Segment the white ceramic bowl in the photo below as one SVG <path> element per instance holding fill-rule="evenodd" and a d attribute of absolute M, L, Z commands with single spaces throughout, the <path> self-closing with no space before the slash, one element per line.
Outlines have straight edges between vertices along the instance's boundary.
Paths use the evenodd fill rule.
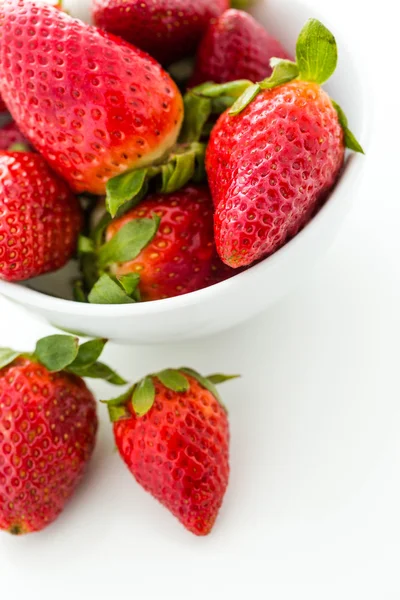
<path fill-rule="evenodd" d="M 350 206 L 359 174 L 363 166 L 363 156 L 353 154 L 348 157 L 341 179 L 323 208 L 307 227 L 277 253 L 243 273 L 209 288 L 175 298 L 139 304 L 123 305 L 94 305 L 77 303 L 63 298 L 70 267 L 62 271 L 21 285 L 0 281 L 0 293 L 56 326 L 96 336 L 106 337 L 122 343 L 158 343 L 194 339 L 216 333 L 246 320 L 264 310 L 297 284 L 331 245 Z M 339 66 L 328 87 L 328 91 L 345 109 L 352 129 L 363 144 L 366 140 L 366 103 L 368 95 L 346 46 L 340 38 L 340 31 L 335 31 L 339 47 Z M 260 0 L 253 11 L 255 16 L 294 53 L 295 40 L 299 31 L 309 17 L 317 17 L 329 27 L 323 14 L 310 13 L 306 6 L 297 0 Z M 86 0 L 84 6 L 79 0 L 69 0 L 68 7 L 74 15 L 84 17 L 88 14 Z"/>

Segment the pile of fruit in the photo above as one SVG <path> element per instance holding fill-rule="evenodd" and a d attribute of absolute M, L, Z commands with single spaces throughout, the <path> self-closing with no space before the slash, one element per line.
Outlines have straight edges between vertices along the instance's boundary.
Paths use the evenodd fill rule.
<path fill-rule="evenodd" d="M 14 283 L 62 268 L 72 258 L 79 262 L 81 277 L 72 283 L 76 302 L 119 304 L 157 300 L 192 292 L 222 281 L 277 251 L 313 218 L 339 177 L 347 148 L 362 153 L 342 110 L 321 87 L 337 67 L 337 49 L 334 36 L 318 21 L 310 18 L 300 33 L 294 57 L 248 13 L 231 7 L 227 0 L 93 0 L 93 27 L 40 0 L 0 0 L 0 109 L 9 113 L 9 121 L 0 131 L 0 278 Z M 97 427 L 95 402 L 82 377 L 101 377 L 119 386 L 127 382 L 98 360 L 106 340 L 93 340 L 80 345 L 75 337 L 58 335 L 39 341 L 33 354 L 0 348 L 0 527 L 16 534 L 39 530 L 55 519 L 74 490 L 93 451 Z M 190 368 L 168 369 L 145 377 L 108 405 L 118 451 L 139 483 L 163 503 L 190 531 L 202 536 L 211 530 L 227 487 L 229 471 L 229 422 L 215 385 L 231 378 L 220 374 L 203 377 Z"/>
<path fill-rule="evenodd" d="M 217 283 L 275 252 L 307 224 L 327 197 L 343 166 L 345 147 L 363 151 L 348 128 L 345 114 L 320 87 L 336 69 L 337 51 L 334 36 L 318 21 L 311 19 L 299 34 L 295 59 L 248 13 L 228 7 L 228 0 L 126 0 L 93 0 L 94 28 L 68 15 L 62 9 L 34 0 L 2 0 L 0 7 L 0 96 L 12 119 L 0 132 L 0 279 L 17 282 L 59 269 L 72 258 L 78 259 L 82 275 L 73 285 L 76 301 L 98 303 L 124 303 L 155 300 L 185 294 Z M 187 63 L 194 56 L 192 68 Z"/>

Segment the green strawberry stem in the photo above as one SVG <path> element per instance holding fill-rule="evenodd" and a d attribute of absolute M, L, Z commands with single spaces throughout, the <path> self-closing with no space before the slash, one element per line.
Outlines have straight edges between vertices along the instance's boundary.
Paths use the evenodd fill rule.
<path fill-rule="evenodd" d="M 7 348 L 0 348 L 0 368 L 7 366 L 20 356 L 24 356 L 41 364 L 51 372 L 65 371 L 83 377 L 103 379 L 115 385 L 125 385 L 126 381 L 108 366 L 98 360 L 107 342 L 107 339 L 93 339 L 80 345 L 77 337 L 59 334 L 55 334 L 38 340 L 34 353 L 24 353 Z"/>
<path fill-rule="evenodd" d="M 165 194 L 174 192 L 182 188 L 191 180 L 198 182 L 205 180 L 204 162 L 205 144 L 196 143 L 178 143 L 163 160 L 149 166 L 127 172 L 110 179 L 106 187 L 106 208 L 112 217 L 119 216 L 140 202 L 148 192 L 150 187 L 155 191 Z"/>
<path fill-rule="evenodd" d="M 296 62 L 272 57 L 271 64 L 273 71 L 270 77 L 261 82 L 239 81 L 220 85 L 210 82 L 194 88 L 187 93 L 184 100 L 186 110 L 184 123 L 181 137 L 187 142 L 203 140 L 211 122 L 215 122 L 217 116 L 229 108 L 229 114 L 234 117 L 240 114 L 256 97 L 263 90 L 272 89 L 294 80 L 313 82 L 321 85 L 329 79 L 336 69 L 338 57 L 336 40 L 331 32 L 319 21 L 315 19 L 309 19 L 299 34 L 296 46 Z M 346 116 L 338 104 L 332 102 L 338 114 L 339 121 L 344 131 L 344 139 L 346 147 L 354 151 L 363 153 L 363 149 L 349 129 Z"/>
<path fill-rule="evenodd" d="M 203 388 L 211 392 L 224 409 L 225 408 L 215 385 L 239 377 L 238 375 L 232 375 L 214 374 L 207 377 L 204 377 L 194 370 L 186 367 L 176 369 L 166 369 L 146 376 L 133 385 L 127 392 L 117 398 L 107 401 L 102 401 L 107 405 L 111 422 L 130 417 L 129 404 L 131 404 L 135 414 L 139 417 L 144 416 L 153 406 L 155 399 L 155 392 L 154 379 L 158 379 L 166 388 L 176 393 L 184 393 L 189 390 L 190 384 L 187 376 L 192 377 L 198 381 Z"/>

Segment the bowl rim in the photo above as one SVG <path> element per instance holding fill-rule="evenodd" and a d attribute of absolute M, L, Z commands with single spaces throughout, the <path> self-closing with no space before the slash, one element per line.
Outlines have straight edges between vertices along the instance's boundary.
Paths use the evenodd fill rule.
<path fill-rule="evenodd" d="M 127 304 L 94 304 L 84 303 L 52 296 L 25 286 L 23 282 L 13 283 L 0 279 L 0 294 L 9 299 L 21 304 L 58 313 L 68 313 L 72 316 L 100 318 L 149 316 L 200 304 L 212 297 L 225 296 L 229 293 L 234 292 L 236 286 L 246 286 L 249 279 L 262 272 L 279 268 L 279 264 L 286 262 L 292 253 L 296 253 L 298 248 L 306 245 L 308 238 L 313 236 L 316 229 L 320 227 L 320 222 L 330 218 L 330 213 L 339 208 L 346 197 L 342 190 L 343 184 L 347 186 L 348 180 L 355 179 L 363 167 L 364 156 L 357 154 L 353 154 L 346 160 L 346 164 L 337 186 L 332 192 L 324 205 L 308 224 L 292 239 L 272 255 L 231 278 L 208 287 L 179 296 L 147 302 Z M 358 76 L 354 59 L 350 51 L 346 67 L 354 74 L 361 96 L 358 106 L 360 122 L 357 135 L 363 142 L 364 148 L 368 147 L 371 127 L 367 127 L 366 113 L 372 114 L 373 110 L 370 105 L 366 110 L 366 105 L 371 103 L 370 84 L 362 78 Z M 305 2 L 297 2 L 305 8 Z"/>

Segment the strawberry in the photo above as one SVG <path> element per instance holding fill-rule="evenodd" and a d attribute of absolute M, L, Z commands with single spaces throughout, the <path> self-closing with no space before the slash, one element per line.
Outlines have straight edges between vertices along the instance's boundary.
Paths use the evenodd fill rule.
<path fill-rule="evenodd" d="M 39 154 L 28 152 L 0 152 L 0 279 L 11 281 L 19 281 L 40 275 L 60 268 L 70 259 L 75 249 L 82 222 L 81 210 L 78 202 L 64 181 L 54 174 Z"/>
<path fill-rule="evenodd" d="M 314 211 L 335 183 L 343 165 L 345 146 L 362 153 L 362 149 L 347 126 L 347 119 L 338 105 L 332 101 L 320 86 L 336 70 L 337 50 L 334 36 L 318 21 L 310 20 L 300 34 L 297 46 L 297 63 L 278 61 L 271 77 L 263 82 L 249 86 L 242 97 L 222 115 L 212 131 L 206 157 L 207 173 L 215 207 L 215 235 L 218 252 L 225 263 L 234 268 L 248 265 L 276 251 L 310 219 Z"/>
<path fill-rule="evenodd" d="M 4 101 L 0 95 L 0 113 L 6 112 L 7 111 L 7 107 L 4 102 Z"/>
<path fill-rule="evenodd" d="M 206 287 L 231 276 L 235 271 L 223 265 L 216 252 L 213 230 L 213 206 L 207 187 L 190 185 L 177 192 L 163 195 L 159 194 L 151 195 L 121 217 L 114 220 L 107 226 L 105 234 L 106 243 L 98 249 L 98 258 L 100 269 L 111 274 L 113 279 L 105 275 L 97 282 L 89 295 L 89 301 L 95 303 L 113 303 L 110 295 L 105 296 L 105 288 L 114 288 L 117 295 L 115 301 L 119 303 L 121 294 L 115 286 L 120 280 L 132 275 L 137 281 L 131 278 L 131 282 L 136 283 L 134 299 L 138 301 L 137 291 L 141 299 L 147 301 L 177 296 Z"/>
<path fill-rule="evenodd" d="M 39 340 L 34 354 L 21 354 L 6 348 L 0 348 L 0 528 L 14 534 L 38 531 L 50 524 L 60 513 L 81 479 L 94 448 L 97 426 L 95 399 L 80 375 L 95 377 L 101 363 L 95 362 L 105 344 L 105 340 L 92 340 L 78 348 L 78 340 L 69 336 L 57 335 Z M 119 384 L 126 383 L 110 370 L 108 379 Z"/>
<path fill-rule="evenodd" d="M 222 14 L 215 22 L 210 25 L 199 47 L 193 76 L 190 83 L 190 87 L 196 86 L 207 81 L 219 83 L 223 83 L 239 79 L 248 79 L 252 81 L 258 81 L 270 76 L 272 72 L 270 61 L 271 57 L 291 58 L 279 42 L 268 33 L 252 16 L 240 10 L 230 9 Z"/>
<path fill-rule="evenodd" d="M 21 145 L 25 147 L 29 147 L 27 141 L 20 131 L 15 122 L 12 121 L 0 128 L 0 150 L 7 150 L 11 148 L 16 145 Z"/>
<path fill-rule="evenodd" d="M 76 192 L 104 193 L 107 180 L 129 169 L 140 167 L 158 159 L 175 143 L 181 125 L 183 109 L 181 95 L 169 75 L 148 55 L 117 38 L 87 25 L 46 4 L 30 0 L 4 0 L 0 5 L 0 91 L 14 119 L 21 130 L 55 170 L 65 179 Z"/>
<path fill-rule="evenodd" d="M 164 505 L 188 530 L 197 535 L 207 535 L 211 530 L 221 506 L 228 483 L 229 473 L 229 426 L 226 412 L 221 403 L 214 384 L 231 378 L 217 374 L 206 379 L 191 369 L 182 368 L 177 370 L 168 369 L 145 377 L 121 397 L 108 403 L 110 417 L 112 421 L 116 445 L 121 456 L 138 483 Z"/>
<path fill-rule="evenodd" d="M 163 64 L 168 64 L 194 53 L 206 29 L 210 22 L 228 8 L 229 4 L 228 0 L 93 0 L 93 16 L 95 24 L 108 31 L 119 36 L 146 51 Z"/>

